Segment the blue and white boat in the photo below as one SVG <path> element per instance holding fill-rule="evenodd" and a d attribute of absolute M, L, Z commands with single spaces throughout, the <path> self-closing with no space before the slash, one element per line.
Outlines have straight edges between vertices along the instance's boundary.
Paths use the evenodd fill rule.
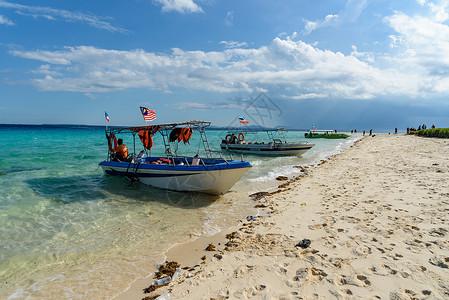
<path fill-rule="evenodd" d="M 210 122 L 198 121 L 189 121 L 191 122 L 176 123 L 147 126 L 106 129 L 106 134 L 108 141 L 108 159 L 99 163 L 106 174 L 125 177 L 154 187 L 179 191 L 187 191 L 202 192 L 212 194 L 223 194 L 230 190 L 239 179 L 251 168 L 251 164 L 243 159 L 235 160 L 231 157 L 227 159 L 219 152 L 211 151 L 206 135 L 205 128 L 211 124 Z M 178 156 L 176 143 L 188 141 L 194 131 L 199 132 L 205 155 L 201 158 L 198 153 L 194 157 Z M 127 160 L 121 161 L 117 160 L 117 143 L 116 135 L 128 133 L 133 134 L 134 150 Z M 165 156 L 151 156 L 151 150 L 153 143 L 153 135 L 158 133 L 162 135 L 165 148 Z M 143 151 L 136 155 L 136 135 L 141 139 Z M 215 154 L 219 156 L 214 158 Z"/>
<path fill-rule="evenodd" d="M 230 131 L 222 141 L 220 146 L 223 151 L 247 154 L 269 156 L 300 156 L 316 145 L 305 142 L 287 142 L 284 129 L 278 129 L 276 130 L 264 130 L 268 135 L 268 142 L 259 141 L 253 142 L 245 141 L 245 137 L 250 133 L 256 133 L 256 131 L 252 132 L 248 131 Z"/>

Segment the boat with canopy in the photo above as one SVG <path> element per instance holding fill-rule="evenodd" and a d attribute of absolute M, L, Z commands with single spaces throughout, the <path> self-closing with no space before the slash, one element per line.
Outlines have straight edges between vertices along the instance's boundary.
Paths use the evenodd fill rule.
<path fill-rule="evenodd" d="M 251 133 L 256 133 L 256 131 L 229 131 L 224 140 L 223 139 L 220 146 L 222 150 L 239 153 L 272 156 L 300 156 L 312 148 L 314 145 L 307 142 L 287 142 L 286 137 L 286 129 L 276 129 L 274 130 L 265 130 L 268 136 L 268 142 L 260 141 L 252 142 L 244 140 Z"/>
<path fill-rule="evenodd" d="M 188 122 L 174 123 L 135 127 L 114 128 L 106 129 L 106 136 L 108 143 L 108 155 L 106 160 L 99 163 L 106 174 L 125 177 L 131 180 L 136 181 L 159 188 L 180 191 L 202 192 L 212 194 L 224 194 L 252 167 L 250 163 L 244 160 L 242 155 L 238 161 L 231 156 L 227 159 L 219 152 L 211 150 L 207 138 L 205 128 L 210 126 L 211 122 L 199 121 L 190 121 Z M 201 157 L 198 149 L 197 154 L 191 157 L 178 155 L 178 144 L 182 142 L 186 145 L 195 131 L 199 134 L 204 150 Z M 124 160 L 119 159 L 117 141 L 116 136 L 122 134 L 131 134 L 133 138 L 133 150 L 130 156 Z M 153 144 L 153 138 L 154 134 L 161 134 L 164 146 L 164 156 L 152 156 L 151 151 Z M 142 143 L 136 145 L 136 136 Z M 139 147 L 144 149 L 138 153 Z"/>

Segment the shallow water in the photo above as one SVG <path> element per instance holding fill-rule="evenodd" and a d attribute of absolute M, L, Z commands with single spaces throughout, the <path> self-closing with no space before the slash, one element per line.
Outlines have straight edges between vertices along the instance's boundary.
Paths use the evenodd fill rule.
<path fill-rule="evenodd" d="M 103 128 L 94 127 L 16 126 L 1 126 L 0 131 L 0 144 L 9 146 L 0 161 L 0 223 L 2 227 L 0 234 L 0 299 L 49 298 L 73 298 L 108 299 L 124 290 L 132 281 L 153 271 L 155 265 L 164 259 L 163 252 L 175 243 L 185 241 L 198 236 L 213 234 L 226 227 L 237 224 L 239 220 L 256 213 L 253 201 L 247 196 L 251 193 L 274 188 L 280 183 L 275 180 L 276 176 L 299 174 L 295 165 L 310 165 L 344 150 L 352 144 L 356 137 L 345 140 L 329 140 L 313 139 L 316 146 L 302 157 L 281 157 L 275 158 L 252 156 L 244 156 L 253 166 L 227 194 L 220 196 L 162 190 L 137 183 L 130 184 L 128 180 L 104 175 L 97 163 L 105 159 L 107 146 Z M 189 145 L 179 144 L 179 153 L 194 154 L 202 148 L 198 134 L 194 134 Z M 208 131 L 209 143 L 218 151 L 223 131 Z M 304 132 L 288 132 L 288 140 L 303 140 Z M 162 154 L 161 138 L 155 138 L 153 155 Z M 123 138 L 132 153 L 133 147 L 131 136 Z M 252 137 L 258 140 L 267 139 L 262 132 Z"/>

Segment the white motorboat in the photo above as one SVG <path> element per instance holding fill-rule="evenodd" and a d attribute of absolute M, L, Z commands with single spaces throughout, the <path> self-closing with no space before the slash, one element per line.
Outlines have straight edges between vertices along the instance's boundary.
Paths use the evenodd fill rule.
<path fill-rule="evenodd" d="M 179 191 L 190 191 L 214 194 L 222 194 L 228 191 L 252 166 L 249 162 L 241 160 L 226 159 L 220 152 L 215 152 L 210 150 L 205 131 L 205 127 L 209 126 L 211 122 L 195 121 L 176 123 L 148 126 L 107 129 L 106 134 L 108 141 L 108 159 L 99 163 L 106 174 L 126 177 L 155 187 Z M 134 139 L 138 135 L 144 148 L 137 156 L 135 148 L 133 154 L 125 161 L 117 161 L 116 134 L 131 133 Z M 178 156 L 175 143 L 182 141 L 187 142 L 194 131 L 198 131 L 205 150 L 205 156 L 201 158 L 198 154 L 194 157 Z M 166 156 L 148 156 L 153 143 L 153 136 L 159 132 L 163 138 Z M 212 154 L 218 154 L 219 158 L 213 158 Z"/>
<path fill-rule="evenodd" d="M 285 130 L 281 129 L 276 130 L 266 130 L 270 141 L 266 142 L 250 142 L 244 141 L 248 132 L 229 132 L 226 137 L 222 142 L 220 146 L 222 150 L 239 153 L 259 155 L 276 156 L 300 156 L 312 148 L 314 145 L 307 142 L 300 142 L 296 143 L 292 142 L 287 142 L 285 135 Z"/>

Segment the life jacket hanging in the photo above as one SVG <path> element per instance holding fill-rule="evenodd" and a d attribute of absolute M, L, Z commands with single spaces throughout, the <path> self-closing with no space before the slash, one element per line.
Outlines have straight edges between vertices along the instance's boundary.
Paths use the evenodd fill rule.
<path fill-rule="evenodd" d="M 150 130 L 140 130 L 138 134 L 139 137 L 144 147 L 149 150 L 152 148 L 153 144 L 153 138 L 149 131 Z"/>

